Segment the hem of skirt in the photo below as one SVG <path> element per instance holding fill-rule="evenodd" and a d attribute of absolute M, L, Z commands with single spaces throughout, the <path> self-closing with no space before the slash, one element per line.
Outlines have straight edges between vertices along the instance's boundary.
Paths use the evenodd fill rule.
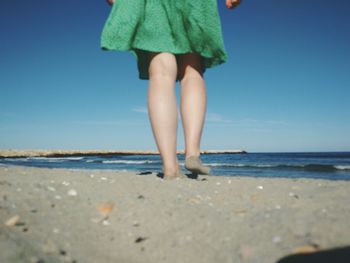
<path fill-rule="evenodd" d="M 222 64 L 228 61 L 228 57 L 227 53 L 223 53 L 224 55 L 217 58 L 209 55 L 207 53 L 203 52 L 195 51 L 191 50 L 183 51 L 175 51 L 167 49 L 154 49 L 146 47 L 132 46 L 123 47 L 119 46 L 111 46 L 102 44 L 100 48 L 104 51 L 126 51 L 132 53 L 137 59 L 138 57 L 137 56 L 136 49 L 151 52 L 168 52 L 177 55 L 191 53 L 197 53 L 206 59 L 213 59 L 213 63 L 209 65 L 204 65 L 203 69 L 203 73 L 208 69 Z M 139 73 L 139 79 L 144 80 L 149 80 L 149 78 L 148 74 L 143 74 Z M 175 81 L 179 81 L 178 77 Z"/>
<path fill-rule="evenodd" d="M 131 52 L 136 55 L 135 50 L 136 49 L 137 49 L 150 52 L 167 52 L 178 55 L 182 54 L 193 53 L 197 53 L 201 55 L 203 57 L 207 59 L 212 59 L 214 58 L 214 62 L 215 61 L 213 65 L 207 66 L 207 68 L 221 64 L 227 61 L 228 57 L 226 53 L 222 53 L 225 54 L 215 59 L 215 57 L 212 56 L 205 52 L 191 50 L 181 51 L 179 50 L 175 51 L 167 49 L 157 48 L 159 49 L 154 49 L 146 47 L 134 46 L 123 47 L 117 46 L 113 46 L 103 45 L 102 44 L 101 49 L 105 51 L 127 51 Z"/>

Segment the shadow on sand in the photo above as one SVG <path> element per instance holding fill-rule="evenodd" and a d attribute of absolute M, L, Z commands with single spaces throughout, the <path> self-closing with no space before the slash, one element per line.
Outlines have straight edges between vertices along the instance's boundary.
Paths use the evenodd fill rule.
<path fill-rule="evenodd" d="M 312 262 L 319 263 L 350 263 L 350 246 L 345 247 L 326 250 L 318 251 L 319 252 L 291 255 L 287 256 L 281 259 L 277 262 L 275 263 L 314 263 Z"/>
<path fill-rule="evenodd" d="M 188 179 L 199 180 L 198 174 L 196 173 L 186 173 L 188 174 L 184 174 L 186 175 Z M 164 174 L 161 172 L 160 172 L 156 174 L 157 177 L 164 178 Z M 208 179 L 202 178 L 201 181 L 204 181 Z"/>

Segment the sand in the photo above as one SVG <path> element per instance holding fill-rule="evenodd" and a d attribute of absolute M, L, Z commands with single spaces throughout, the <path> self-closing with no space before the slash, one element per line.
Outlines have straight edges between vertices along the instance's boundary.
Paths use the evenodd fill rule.
<path fill-rule="evenodd" d="M 133 172 L 102 170 L 84 170 L 31 168 L 11 166 L 0 166 L 0 262 L 144 262 L 182 262 L 226 262 L 275 262 L 290 254 L 348 246 L 350 242 L 350 181 L 335 181 L 316 179 L 256 178 L 245 177 L 201 176 L 197 179 L 163 180 L 154 173 L 143 175 Z"/>

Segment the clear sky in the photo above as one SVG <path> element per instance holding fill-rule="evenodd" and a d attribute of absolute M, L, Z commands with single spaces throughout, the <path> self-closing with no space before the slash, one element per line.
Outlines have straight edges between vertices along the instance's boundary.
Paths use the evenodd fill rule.
<path fill-rule="evenodd" d="M 243 149 L 249 152 L 305 151 L 350 151 L 350 1 L 345 0 L 291 1 L 283 0 L 243 1 L 241 6 L 235 10 L 226 9 L 224 0 L 218 2 L 225 45 L 229 57 L 226 63 L 206 70 L 205 75 L 208 99 L 207 104 L 207 117 L 202 137 L 201 149 Z M 148 81 L 138 79 L 136 60 L 130 52 L 104 51 L 100 50 L 100 35 L 110 9 L 105 1 L 59 0 L 14 1 L 6 0 L 0 2 L 0 149 L 121 149 L 156 150 L 146 108 Z M 178 135 L 178 149 L 183 149 L 184 145 L 182 126 L 179 118 Z M 179 106 L 179 84 L 177 83 L 177 97 Z"/>

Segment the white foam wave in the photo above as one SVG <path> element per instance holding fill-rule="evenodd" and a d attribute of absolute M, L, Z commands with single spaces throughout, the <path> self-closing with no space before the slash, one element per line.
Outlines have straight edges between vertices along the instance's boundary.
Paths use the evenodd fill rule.
<path fill-rule="evenodd" d="M 4 160 L 12 162 L 26 162 L 29 160 L 26 158 L 5 158 Z"/>
<path fill-rule="evenodd" d="M 274 167 L 277 165 L 265 164 L 250 164 L 234 163 L 204 163 L 204 165 L 212 166 L 231 167 Z"/>
<path fill-rule="evenodd" d="M 42 160 L 51 162 L 56 161 L 60 162 L 62 161 L 69 160 L 76 161 L 81 160 L 85 157 L 28 157 L 28 159 L 35 160 Z"/>
<path fill-rule="evenodd" d="M 102 161 L 102 163 L 109 164 L 115 164 L 119 163 L 124 164 L 142 164 L 149 163 L 153 163 L 156 161 L 150 161 L 148 160 L 144 161 L 128 160 L 104 160 L 106 161 Z"/>
<path fill-rule="evenodd" d="M 350 170 L 350 165 L 335 165 L 334 167 L 337 169 L 342 170 Z"/>

